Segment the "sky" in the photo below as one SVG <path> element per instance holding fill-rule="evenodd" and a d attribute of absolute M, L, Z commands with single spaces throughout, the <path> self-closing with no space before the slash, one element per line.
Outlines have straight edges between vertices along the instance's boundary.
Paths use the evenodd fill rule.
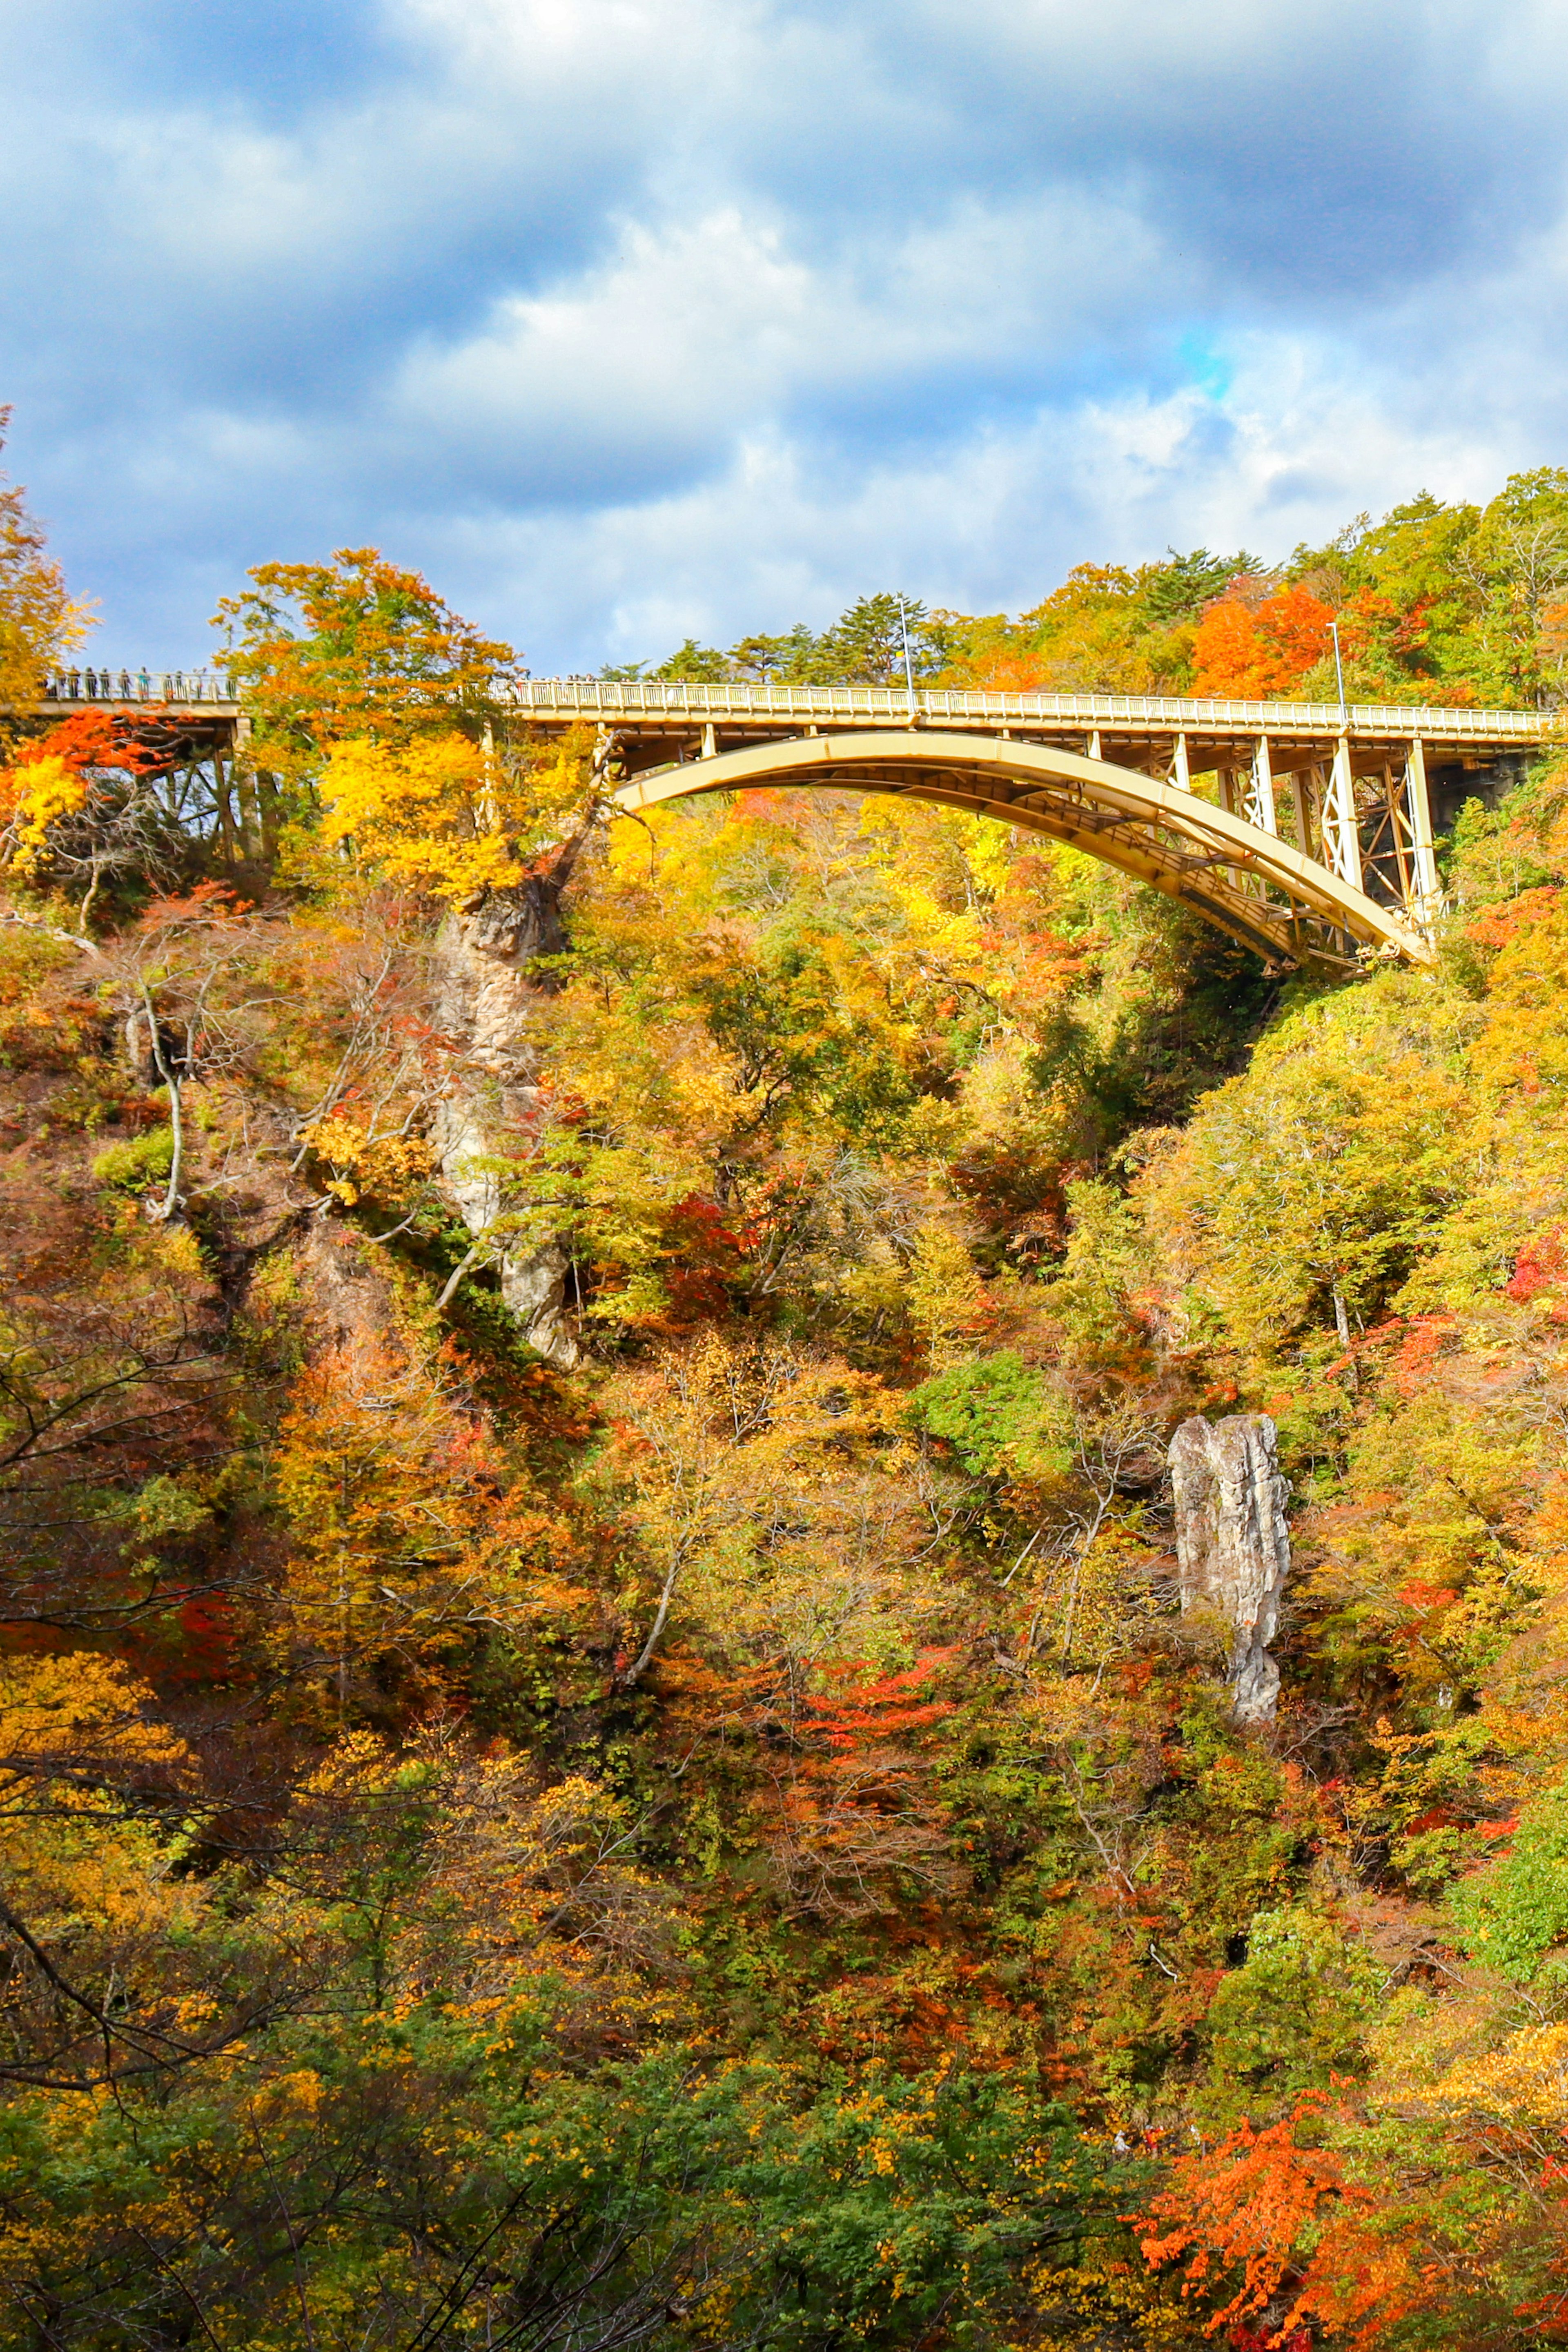
<path fill-rule="evenodd" d="M 890 588 L 962 612 L 1027 608 L 1081 561 L 1132 562 L 1198 545 L 1276 558 L 1416 492 L 1484 499 L 1514 470 L 1568 462 L 1568 12 L 1555 0 L 1 0 L 0 399 L 15 408 L 5 459 L 100 622 L 89 658 L 165 667 L 212 657 L 212 610 L 254 564 L 370 544 L 424 572 L 460 612 L 513 643 L 538 676 L 831 619 L 857 596 Z"/>

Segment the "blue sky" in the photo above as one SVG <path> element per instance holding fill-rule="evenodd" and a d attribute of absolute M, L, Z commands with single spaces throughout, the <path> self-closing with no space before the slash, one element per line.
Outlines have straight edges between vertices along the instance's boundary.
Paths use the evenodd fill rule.
<path fill-rule="evenodd" d="M 16 408 L 7 458 L 101 622 L 94 656 L 168 665 L 207 656 L 207 615 L 252 563 L 369 543 L 424 570 L 461 610 L 516 643 L 537 673 L 663 655 L 680 640 L 826 621 L 856 595 L 890 585 L 967 611 L 1027 606 L 1081 559 L 1135 561 L 1172 543 L 1280 553 L 1417 489 L 1484 498 L 1511 469 L 1568 461 L 1567 10 L 1538 0 L 0 0 L 5 88 L 0 395 Z"/>

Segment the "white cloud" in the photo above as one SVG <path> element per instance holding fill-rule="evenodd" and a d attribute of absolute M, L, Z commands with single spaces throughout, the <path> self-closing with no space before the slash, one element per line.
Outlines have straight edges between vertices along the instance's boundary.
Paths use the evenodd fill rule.
<path fill-rule="evenodd" d="M 1506 435 L 1436 420 L 1414 434 L 1383 388 L 1346 382 L 1343 353 L 1286 338 L 1249 338 L 1230 388 L 1218 402 L 1188 388 L 1157 400 L 1136 393 L 970 433 L 939 451 L 848 471 L 820 447 L 775 438 L 748 442 L 721 476 L 672 494 L 608 507 L 590 517 L 485 518 L 444 528 L 431 546 L 444 577 L 486 592 L 486 618 L 516 636 L 536 670 L 660 656 L 688 635 L 725 645 L 753 625 L 780 630 L 800 617 L 820 625 L 867 590 L 899 584 L 936 604 L 970 610 L 1019 609 L 1040 599 L 1075 561 L 1140 561 L 1171 543 L 1283 557 L 1300 539 L 1322 543 L 1364 506 L 1375 509 L 1425 484 L 1447 497 L 1488 496 L 1516 457 Z"/>
<path fill-rule="evenodd" d="M 539 503 L 580 502 L 584 487 L 644 465 L 655 473 L 706 462 L 783 422 L 799 404 L 871 397 L 905 411 L 912 385 L 1072 369 L 1138 312 L 1159 257 L 1158 238 L 1124 205 L 1066 189 L 1000 207 L 961 197 L 947 217 L 893 238 L 871 238 L 858 254 L 802 258 L 779 225 L 729 207 L 688 223 L 626 224 L 612 259 L 542 294 L 506 296 L 479 332 L 416 347 L 399 366 L 386 405 L 392 420 L 464 450 L 468 465 L 526 478 Z M 904 428 L 926 429 L 916 402 Z"/>
<path fill-rule="evenodd" d="M 105 653 L 188 659 L 214 593 L 256 561 L 378 540 L 543 661 L 587 664 L 831 612 L 885 583 L 973 609 L 1034 600 L 1075 559 L 1137 559 L 1172 541 L 1278 552 L 1416 488 L 1483 496 L 1509 468 L 1568 456 L 1568 402 L 1558 373 L 1568 278 L 1558 124 L 1568 83 L 1568 20 L 1543 0 L 1220 0 L 1199 11 L 1155 0 L 381 0 L 375 35 L 325 73 L 267 53 L 267 11 L 230 24 L 201 72 L 161 42 L 164 0 L 130 0 L 143 44 L 108 44 L 105 0 L 60 0 L 12 95 L 0 177 L 13 342 L 0 339 L 0 395 L 17 398 L 19 455 L 83 589 L 106 603 Z"/>

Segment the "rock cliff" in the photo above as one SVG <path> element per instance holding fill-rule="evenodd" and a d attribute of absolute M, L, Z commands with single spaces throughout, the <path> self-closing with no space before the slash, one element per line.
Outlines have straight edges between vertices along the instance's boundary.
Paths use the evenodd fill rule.
<path fill-rule="evenodd" d="M 1273 1717 L 1281 1675 L 1268 1647 L 1277 1629 L 1280 1602 L 1291 1564 L 1286 1507 L 1290 1486 L 1278 1468 L 1275 1424 L 1265 1415 L 1235 1415 L 1216 1424 L 1194 1415 L 1176 1429 L 1169 1452 L 1183 1613 L 1208 1608 L 1232 1630 L 1228 1665 L 1234 1718 L 1240 1723 L 1260 1723 Z"/>
<path fill-rule="evenodd" d="M 516 1146 L 517 1131 L 528 1124 L 538 1102 L 537 1068 L 528 1031 L 538 981 L 528 972 L 534 956 L 559 949 L 564 936 L 541 924 L 540 909 L 528 892 L 490 893 L 475 907 L 449 918 L 437 943 L 439 1025 L 454 1045 L 449 1088 L 436 1108 L 433 1131 L 444 1191 L 499 1273 L 502 1299 L 539 1356 L 565 1370 L 576 1365 L 580 1351 L 566 1312 L 567 1255 L 557 1239 L 525 1244 L 505 1234 L 503 1185 L 494 1162 Z"/>

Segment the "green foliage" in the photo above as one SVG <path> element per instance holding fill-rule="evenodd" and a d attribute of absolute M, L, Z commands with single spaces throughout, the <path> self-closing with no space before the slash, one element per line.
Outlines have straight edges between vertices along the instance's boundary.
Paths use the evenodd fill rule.
<path fill-rule="evenodd" d="M 1226 1976 L 1208 2010 L 1207 2021 L 1220 2105 L 1244 2112 L 1249 2100 L 1323 2088 L 1361 2070 L 1363 2038 L 1376 2018 L 1382 1972 L 1374 1959 L 1332 1921 L 1306 1908 L 1256 1912 L 1247 1929 L 1247 1955 L 1243 1965 Z"/>
<path fill-rule="evenodd" d="M 1064 1475 L 1071 1465 L 1071 1413 L 1061 1389 L 1040 1369 L 1027 1364 L 1015 1353 L 1004 1352 L 958 1365 L 923 1382 L 910 1396 L 907 1410 L 913 1424 L 951 1447 L 966 1470 L 983 1478 L 1002 1475 L 1051 1478 Z"/>
<path fill-rule="evenodd" d="M 915 677 L 939 684 L 1058 691 L 1184 692 L 1193 690 L 1195 636 L 1206 613 L 1228 595 L 1259 601 L 1299 591 L 1338 617 L 1347 692 L 1361 700 L 1533 703 L 1561 692 L 1568 646 L 1561 623 L 1568 581 L 1568 471 L 1550 467 L 1513 477 L 1487 506 L 1444 502 L 1424 489 L 1375 521 L 1361 514 L 1323 548 L 1300 547 L 1278 568 L 1244 551 L 1224 557 L 1202 548 L 1129 568 L 1083 562 L 1052 593 L 1017 616 L 936 614 L 889 593 L 864 597 L 819 635 L 801 625 L 782 635 L 751 634 L 725 655 L 690 641 L 650 675 L 671 678 L 776 677 L 782 681 L 897 684 L 904 673 L 899 604 L 905 603 Z M 1333 699 L 1338 688 L 1333 656 L 1291 663 L 1293 688 L 1309 698 Z M 643 675 L 641 663 L 606 675 Z"/>
<path fill-rule="evenodd" d="M 1113 2190 L 1063 2112 L 1007 2080 L 954 2071 L 910 2082 L 875 2070 L 857 2085 L 845 2083 L 817 2101 L 792 2133 L 740 2176 L 756 2181 L 759 2244 L 766 2255 L 753 2308 L 778 2312 L 769 2339 L 803 2352 L 841 2336 L 874 2345 L 915 2344 L 937 2323 L 960 2342 L 999 2342 L 1019 2296 L 1019 2269 L 1043 2251 L 1067 2254 L 1097 2237 L 1117 2239 Z"/>
<path fill-rule="evenodd" d="M 1449 1892 L 1449 1908 L 1475 1956 L 1515 1981 L 1528 1983 L 1536 1979 L 1548 1954 L 1568 1937 L 1568 1784 L 1559 1784 L 1521 1806 L 1507 1853 L 1463 1880 Z"/>
<path fill-rule="evenodd" d="M 950 649 L 949 616 L 930 614 L 922 602 L 886 592 L 862 597 L 820 635 L 801 624 L 781 635 L 753 634 L 725 654 L 688 636 L 673 655 L 651 668 L 642 662 L 608 667 L 601 675 L 611 679 L 647 677 L 677 683 L 718 683 L 729 678 L 776 679 L 782 683 L 895 685 L 906 677 L 905 646 L 907 639 L 908 668 L 917 680 L 928 680 L 944 668 Z"/>
<path fill-rule="evenodd" d="M 1312 1332 L 1364 1331 L 1436 1240 L 1441 1217 L 1462 1195 L 1458 1147 L 1469 1124 L 1470 1102 L 1458 1062 L 1474 1021 L 1469 1005 L 1427 978 L 1390 972 L 1285 1015 L 1260 1045 L 1249 1069 L 1204 1102 L 1179 1150 L 1151 1176 L 1150 1213 L 1200 1300 L 1214 1310 L 1231 1342 L 1248 1353 L 1268 1354 Z"/>
<path fill-rule="evenodd" d="M 149 1129 L 141 1135 L 111 1145 L 95 1156 L 91 1168 L 95 1181 L 105 1186 L 131 1192 L 140 1191 L 168 1178 L 173 1159 L 173 1136 L 172 1128 L 164 1126 Z"/>

